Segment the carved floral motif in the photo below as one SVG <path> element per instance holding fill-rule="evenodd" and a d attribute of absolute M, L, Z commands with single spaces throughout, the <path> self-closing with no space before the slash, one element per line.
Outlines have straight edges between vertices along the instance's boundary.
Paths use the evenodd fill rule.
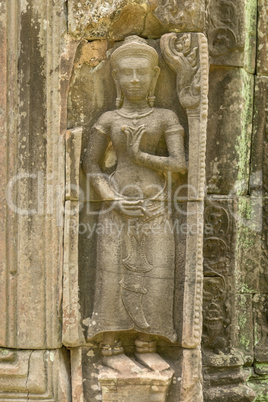
<path fill-rule="evenodd" d="M 225 334 L 225 328 L 228 323 L 228 319 L 226 319 L 226 310 L 225 306 L 226 296 L 226 284 L 223 277 L 217 276 L 219 277 L 204 278 L 203 307 L 204 316 L 203 329 L 203 346 L 208 349 L 212 349 L 214 353 L 218 353 L 226 351 L 226 346 L 227 342 Z"/>
<path fill-rule="evenodd" d="M 230 52 L 237 50 L 242 50 L 241 45 L 237 36 L 237 29 L 239 33 L 240 17 L 237 9 L 237 5 L 233 1 L 229 0 L 220 0 L 219 2 L 215 2 L 211 1 L 210 11 L 209 16 L 209 30 L 208 34 L 209 42 L 209 51 L 211 56 L 216 58 L 224 55 Z"/>
<path fill-rule="evenodd" d="M 253 301 L 254 309 L 255 315 L 254 313 L 255 323 L 255 360 L 258 362 L 268 362 L 268 300 L 267 295 L 255 295 Z M 267 373 L 267 370 L 264 366 L 264 369 Z"/>
<path fill-rule="evenodd" d="M 231 247 L 230 240 L 230 218 L 227 210 L 217 203 L 210 202 L 207 206 L 204 213 L 205 225 L 204 250 L 204 271 L 203 314 L 203 334 L 202 341 L 204 350 L 212 350 L 213 353 L 228 352 L 230 345 L 230 328 L 231 318 L 229 286 L 230 251 Z"/>
<path fill-rule="evenodd" d="M 199 4 L 192 2 L 188 0 L 184 1 L 184 7 L 181 7 L 181 2 L 178 0 L 161 0 L 155 11 L 155 14 L 158 18 L 163 24 L 178 24 L 178 21 L 182 26 L 186 26 L 188 20 L 194 16 L 199 10 Z"/>
<path fill-rule="evenodd" d="M 162 36 L 162 51 L 164 52 L 166 63 L 177 73 L 177 91 L 180 102 L 184 108 L 194 108 L 199 106 L 200 98 L 200 69 L 198 65 L 198 50 L 197 46 L 192 46 L 192 38 L 191 34 L 184 34 L 178 37 L 179 36 L 173 34 Z"/>

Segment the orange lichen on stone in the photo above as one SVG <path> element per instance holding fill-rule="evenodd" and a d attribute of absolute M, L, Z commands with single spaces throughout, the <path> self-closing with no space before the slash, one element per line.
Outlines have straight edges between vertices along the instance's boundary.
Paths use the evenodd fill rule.
<path fill-rule="evenodd" d="M 93 67 L 96 67 L 102 60 L 106 59 L 106 53 L 108 49 L 108 41 L 106 40 L 95 40 L 97 41 L 89 42 L 85 41 L 84 45 L 81 46 L 80 51 L 79 57 L 77 59 L 75 65 L 75 67 L 80 67 L 85 63 Z"/>

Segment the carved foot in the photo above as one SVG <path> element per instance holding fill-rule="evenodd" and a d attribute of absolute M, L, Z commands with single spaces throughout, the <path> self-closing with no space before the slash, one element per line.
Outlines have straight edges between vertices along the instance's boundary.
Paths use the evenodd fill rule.
<path fill-rule="evenodd" d="M 121 341 L 114 341 L 113 344 L 102 344 L 101 347 L 101 352 L 103 356 L 111 356 L 120 354 L 124 353 L 124 350 L 122 346 Z"/>
<path fill-rule="evenodd" d="M 102 363 L 103 361 L 103 365 L 107 366 L 117 371 L 122 374 L 133 373 L 131 374 L 147 372 L 149 370 L 140 367 L 140 366 L 130 359 L 129 357 L 122 353 L 122 354 L 115 355 L 111 356 L 103 356 Z"/>
<path fill-rule="evenodd" d="M 146 340 L 136 339 L 135 342 L 136 352 L 141 354 L 146 353 L 156 353 L 157 350 L 156 345 L 156 341 L 150 339 L 152 338 L 150 337 L 147 338 L 151 340 Z"/>
<path fill-rule="evenodd" d="M 167 370 L 170 368 L 169 364 L 156 353 L 136 353 L 135 356 L 138 362 L 152 370 L 161 372 L 162 371 Z"/>

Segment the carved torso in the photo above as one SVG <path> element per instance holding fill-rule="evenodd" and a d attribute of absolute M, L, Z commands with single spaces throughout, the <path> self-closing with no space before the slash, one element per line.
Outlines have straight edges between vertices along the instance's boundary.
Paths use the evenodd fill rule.
<path fill-rule="evenodd" d="M 159 151 L 159 145 L 170 135 L 181 135 L 177 132 L 183 130 L 175 113 L 170 110 L 153 108 L 155 109 L 149 109 L 149 112 L 139 115 L 134 113 L 127 115 L 120 111 L 112 111 L 104 113 L 95 125 L 95 129 L 102 135 L 107 135 L 107 142 L 111 139 L 117 158 L 117 165 L 113 177 L 113 181 L 119 192 L 124 188 L 124 196 L 131 197 L 141 196 L 141 191 L 143 198 L 154 197 L 165 184 L 163 173 L 135 163 L 131 160 L 127 151 L 127 140 L 126 135 L 121 128 L 128 127 L 136 129 L 143 125 L 145 126 L 145 132 L 141 140 L 140 147 L 141 151 L 153 155 L 157 155 Z M 138 185 L 137 191 L 133 186 Z"/>

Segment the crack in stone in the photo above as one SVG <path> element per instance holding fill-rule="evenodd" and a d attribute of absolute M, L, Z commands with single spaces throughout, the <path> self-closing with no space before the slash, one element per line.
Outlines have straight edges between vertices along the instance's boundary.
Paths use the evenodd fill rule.
<path fill-rule="evenodd" d="M 67 31 L 67 35 L 69 32 L 69 12 L 68 8 L 69 4 L 68 5 L 68 0 L 64 0 L 63 7 L 63 9 L 65 16 Z"/>
<path fill-rule="evenodd" d="M 30 371 L 30 365 L 31 357 L 34 351 L 31 351 L 29 356 L 28 363 L 27 375 L 26 382 L 27 399 L 28 402 L 29 400 L 29 392 L 30 394 L 28 387 L 28 383 Z"/>

